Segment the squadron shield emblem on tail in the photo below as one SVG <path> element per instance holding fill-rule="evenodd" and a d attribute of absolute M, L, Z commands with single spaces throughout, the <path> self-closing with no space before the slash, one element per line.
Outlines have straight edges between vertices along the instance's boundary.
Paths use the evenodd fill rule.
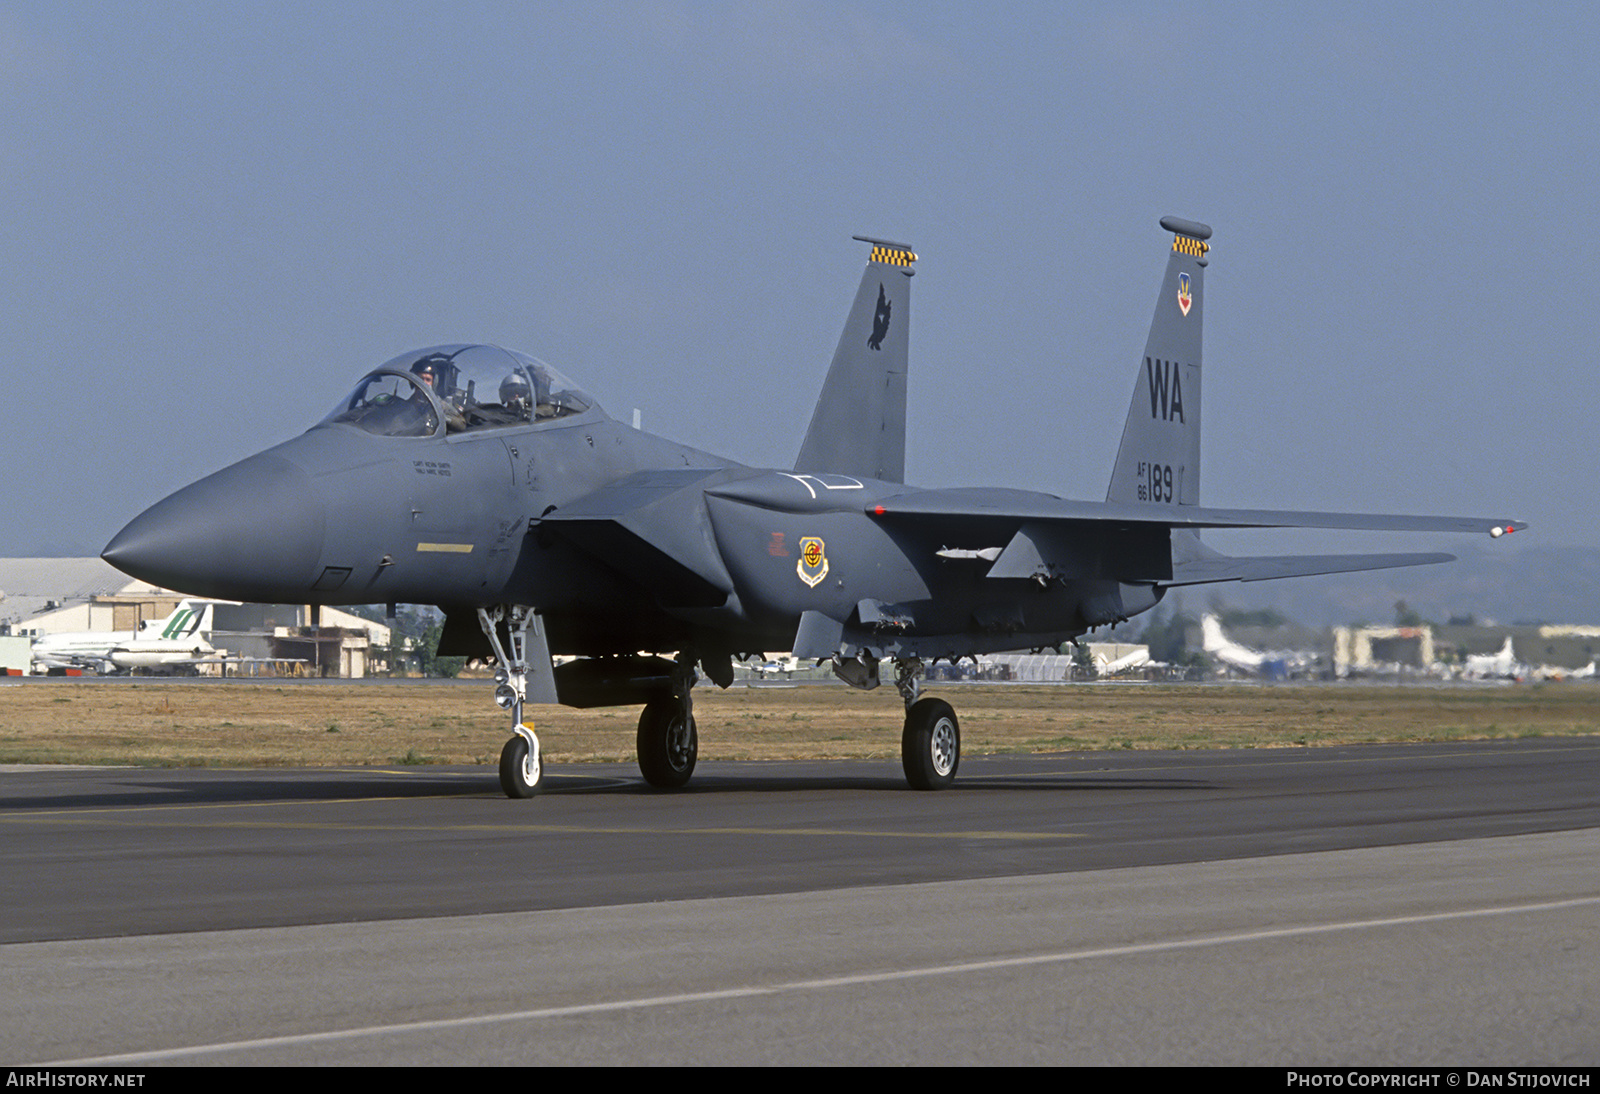
<path fill-rule="evenodd" d="M 801 554 L 797 564 L 797 574 L 808 586 L 815 587 L 828 575 L 829 565 L 825 555 L 824 541 L 817 537 L 802 537 L 800 541 Z"/>
<path fill-rule="evenodd" d="M 881 349 L 881 344 L 889 329 L 892 310 L 892 303 L 885 294 L 884 286 L 880 282 L 878 294 L 878 298 L 873 321 L 873 329 L 867 343 L 870 348 L 876 351 Z"/>
<path fill-rule="evenodd" d="M 1177 300 L 1182 313 L 1186 318 L 1192 306 L 1192 297 L 1190 291 L 1190 278 L 1188 273 L 1180 273 Z"/>

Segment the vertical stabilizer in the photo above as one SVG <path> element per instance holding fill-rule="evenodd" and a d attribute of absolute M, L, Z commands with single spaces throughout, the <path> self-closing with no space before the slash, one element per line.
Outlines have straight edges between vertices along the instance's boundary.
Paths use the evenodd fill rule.
<path fill-rule="evenodd" d="M 162 619 L 141 621 L 133 640 L 186 640 L 202 629 L 209 631 L 211 627 L 201 625 L 207 623 L 212 612 L 213 601 L 186 599 L 179 601 L 169 615 Z"/>
<path fill-rule="evenodd" d="M 1203 275 L 1211 227 L 1168 216 L 1160 224 L 1175 236 L 1162 285 L 1107 494 L 1109 502 L 1198 505 L 1200 483 L 1201 369 L 1202 323 L 1204 304 Z"/>
<path fill-rule="evenodd" d="M 796 472 L 843 474 L 904 483 L 910 282 L 916 256 L 907 245 L 857 236 L 859 240 L 874 246 L 795 465 Z"/>

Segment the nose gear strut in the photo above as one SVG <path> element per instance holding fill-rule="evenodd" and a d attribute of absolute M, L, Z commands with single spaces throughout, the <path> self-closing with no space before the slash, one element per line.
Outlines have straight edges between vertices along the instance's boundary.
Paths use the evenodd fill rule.
<path fill-rule="evenodd" d="M 501 786 L 508 797 L 530 798 L 542 790 L 544 772 L 538 738 L 533 726 L 524 718 L 524 706 L 529 700 L 529 668 L 533 665 L 535 680 L 533 702 L 556 702 L 556 697 L 547 641 L 540 617 L 532 608 L 518 605 L 498 605 L 490 609 L 478 608 L 476 612 L 480 626 L 489 641 L 497 663 L 495 699 L 497 705 L 511 712 L 513 734 L 502 750 L 499 768 Z M 506 625 L 510 657 L 500 638 L 500 624 Z"/>

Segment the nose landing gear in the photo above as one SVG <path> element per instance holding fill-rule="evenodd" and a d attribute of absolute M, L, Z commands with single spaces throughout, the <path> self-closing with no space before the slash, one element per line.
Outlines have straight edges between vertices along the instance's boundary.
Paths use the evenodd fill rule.
<path fill-rule="evenodd" d="M 524 718 L 523 709 L 529 698 L 529 653 L 540 658 L 547 671 L 539 677 L 538 687 L 550 694 L 537 696 L 538 701 L 555 702 L 553 679 L 548 672 L 549 661 L 548 646 L 539 617 L 532 609 L 520 606 L 499 607 L 477 610 L 478 620 L 491 645 L 497 662 L 495 702 L 498 706 L 511 712 L 513 734 L 502 749 L 499 766 L 500 785 L 510 798 L 531 798 L 543 789 L 544 771 L 538 738 L 532 726 Z M 509 658 L 500 638 L 499 623 L 507 622 L 507 635 L 511 649 Z"/>

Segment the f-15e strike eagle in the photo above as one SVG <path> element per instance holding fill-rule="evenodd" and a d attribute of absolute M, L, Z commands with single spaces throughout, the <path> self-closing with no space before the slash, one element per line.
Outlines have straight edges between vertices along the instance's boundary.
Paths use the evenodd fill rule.
<path fill-rule="evenodd" d="M 950 786 L 959 765 L 959 721 L 947 701 L 920 694 L 925 664 L 1004 650 L 1055 646 L 1153 608 L 1172 587 L 1448 562 L 1441 553 L 1227 557 L 1201 544 L 1203 528 L 1303 528 L 1506 533 L 1526 525 L 1502 518 L 1358 515 L 1207 508 L 1200 505 L 1201 336 L 1209 226 L 1167 217 L 1172 246 L 1105 501 L 1084 503 L 1017 489 L 920 489 L 904 485 L 909 296 L 916 254 L 907 245 L 858 236 L 872 252 L 794 468 L 755 469 L 642 432 L 609 417 L 592 398 L 543 361 L 488 345 L 449 345 L 403 354 L 371 372 L 310 431 L 189 485 L 136 517 L 107 545 L 102 557 L 137 578 L 197 596 L 260 602 L 434 604 L 447 616 L 439 653 L 496 659 L 497 699 L 514 723 L 499 764 L 502 787 L 512 798 L 536 795 L 545 775 L 527 704 L 643 705 L 637 735 L 639 768 L 653 787 L 682 787 L 695 770 L 698 738 L 690 694 L 700 674 L 726 688 L 735 660 L 775 649 L 826 662 L 853 687 L 874 689 L 886 658 L 906 707 L 901 753 L 907 781 L 920 790 Z M 552 653 L 576 658 L 554 668 Z"/>

